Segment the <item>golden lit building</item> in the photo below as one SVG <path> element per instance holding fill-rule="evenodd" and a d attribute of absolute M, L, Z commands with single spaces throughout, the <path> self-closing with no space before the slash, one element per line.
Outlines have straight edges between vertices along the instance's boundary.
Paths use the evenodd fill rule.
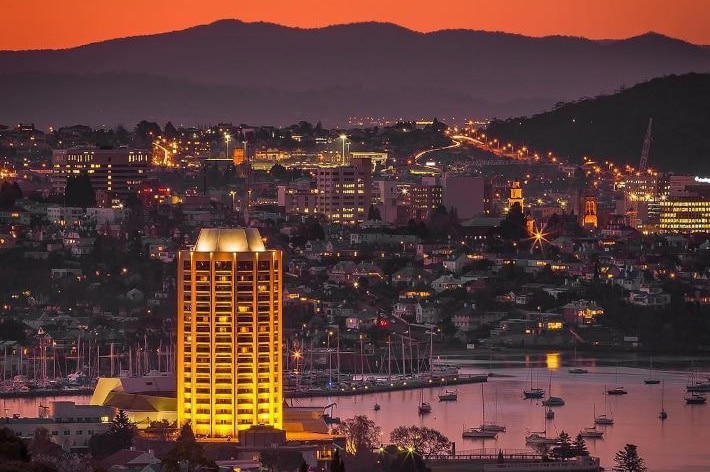
<path fill-rule="evenodd" d="M 520 183 L 517 179 L 512 182 L 512 186 L 509 190 L 508 209 L 512 208 L 512 206 L 517 202 L 520 206 L 522 211 L 524 207 L 524 200 Z"/>
<path fill-rule="evenodd" d="M 236 438 L 239 430 L 245 430 L 254 425 L 266 425 L 283 428 L 282 343 L 282 253 L 278 250 L 266 250 L 258 229 L 202 229 L 194 247 L 178 253 L 178 327 L 177 412 L 179 425 L 190 421 L 196 436 L 206 438 Z"/>
<path fill-rule="evenodd" d="M 583 198 L 583 212 L 582 219 L 581 223 L 584 228 L 597 228 L 598 224 L 597 209 L 597 198 L 592 195 L 585 195 Z"/>

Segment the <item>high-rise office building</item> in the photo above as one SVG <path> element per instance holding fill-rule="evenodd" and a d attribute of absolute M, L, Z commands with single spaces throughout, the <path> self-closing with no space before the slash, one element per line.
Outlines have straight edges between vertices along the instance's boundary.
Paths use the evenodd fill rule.
<path fill-rule="evenodd" d="M 208 438 L 222 438 L 237 437 L 238 431 L 247 429 L 254 425 L 267 425 L 281 428 L 283 424 L 282 345 L 282 253 L 278 250 L 266 250 L 258 229 L 202 229 L 194 247 L 178 253 L 178 333 L 177 406 L 179 425 L 190 421 L 196 436 Z"/>
<path fill-rule="evenodd" d="M 422 184 L 420 185 L 412 185 L 409 189 L 409 194 L 411 206 L 411 210 L 410 217 L 416 221 L 425 221 L 429 219 L 432 213 L 442 206 L 443 198 L 443 193 L 441 185 L 435 184 L 430 185 Z"/>
<path fill-rule="evenodd" d="M 97 200 L 104 201 L 113 197 L 124 199 L 131 193 L 138 193 L 141 185 L 146 179 L 150 163 L 150 152 L 142 150 L 134 150 L 126 148 L 112 149 L 78 148 L 54 150 L 52 158 L 52 178 L 53 190 L 58 193 L 65 193 L 67 179 L 72 176 L 77 176 L 84 173 L 89 176 L 92 186 L 97 195 Z"/>
<path fill-rule="evenodd" d="M 371 164 L 369 159 L 361 158 L 353 161 L 351 165 L 345 166 L 319 168 L 316 173 L 317 197 L 317 210 L 326 216 L 331 223 L 342 224 L 359 224 L 367 219 L 369 209 L 372 204 L 372 193 Z"/>

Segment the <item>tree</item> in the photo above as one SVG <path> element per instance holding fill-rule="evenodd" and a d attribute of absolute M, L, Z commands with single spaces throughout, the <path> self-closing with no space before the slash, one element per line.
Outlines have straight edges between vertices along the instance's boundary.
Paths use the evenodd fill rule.
<path fill-rule="evenodd" d="M 378 460 L 379 466 L 379 470 L 383 472 L 425 472 L 429 471 L 422 456 L 415 452 L 409 451 L 405 449 L 401 449 L 394 445 L 390 445 L 380 449 Z"/>
<path fill-rule="evenodd" d="M 380 444 L 380 435 L 381 429 L 371 420 L 364 415 L 358 415 L 353 418 L 346 419 L 337 426 L 336 432 L 345 436 L 346 440 L 346 446 L 345 450 L 350 454 L 357 454 L 359 450 L 371 451 Z"/>
<path fill-rule="evenodd" d="M 177 129 L 174 126 L 171 121 L 168 121 L 165 126 L 164 131 L 163 133 L 166 138 L 173 138 L 177 137 L 178 133 Z"/>
<path fill-rule="evenodd" d="M 144 120 L 141 120 L 136 126 L 134 130 L 134 137 L 135 141 L 134 145 L 138 147 L 147 147 L 151 146 L 154 139 L 161 135 L 161 128 L 157 123 Z"/>
<path fill-rule="evenodd" d="M 28 450 L 33 457 L 44 456 L 56 457 L 62 454 L 62 450 L 61 446 L 53 442 L 52 442 L 50 433 L 46 428 L 40 427 L 35 430 L 32 441 L 30 442 Z"/>
<path fill-rule="evenodd" d="M 151 421 L 149 425 L 145 430 L 146 434 L 152 435 L 163 441 L 167 440 L 176 429 L 176 423 L 170 423 L 168 420 L 164 419 L 160 421 Z"/>
<path fill-rule="evenodd" d="M 612 470 L 615 472 L 645 472 L 648 470 L 643 459 L 638 455 L 637 446 L 632 444 L 627 444 L 624 448 L 616 453 L 614 460 L 616 464 Z"/>
<path fill-rule="evenodd" d="M 445 436 L 439 432 L 429 427 L 407 426 L 409 427 L 401 426 L 394 429 L 390 435 L 390 441 L 394 444 L 422 455 L 425 459 L 433 455 L 446 454 L 450 453 L 452 445 L 451 441 Z"/>
<path fill-rule="evenodd" d="M 96 434 L 89 439 L 89 448 L 93 457 L 98 459 L 106 457 L 122 449 L 127 449 L 131 447 L 136 433 L 136 429 L 126 414 L 124 410 L 119 410 L 109 425 L 109 429 L 106 433 Z"/>
<path fill-rule="evenodd" d="M 339 452 L 339 449 L 335 449 L 331 460 L 330 467 L 330 472 L 345 472 L 345 466 L 342 458 Z"/>
<path fill-rule="evenodd" d="M 527 228 L 527 220 L 524 214 L 523 214 L 521 205 L 516 202 L 510 208 L 508 213 L 504 219 L 500 224 L 499 230 L 501 235 L 504 239 L 517 241 L 528 237 Z"/>
<path fill-rule="evenodd" d="M 589 452 L 587 448 L 586 443 L 583 437 L 579 434 L 578 434 L 572 446 L 575 452 L 575 456 L 589 456 Z"/>
<path fill-rule="evenodd" d="M 205 457 L 203 448 L 201 444 L 197 442 L 189 422 L 183 425 L 173 448 L 168 453 L 161 463 L 165 472 L 176 472 L 184 470 L 179 464 L 187 463 L 187 472 L 192 472 L 197 470 L 201 467 L 211 467 L 217 469 L 213 461 L 210 461 Z"/>
<path fill-rule="evenodd" d="M 13 461 L 28 462 L 30 458 L 27 446 L 17 434 L 12 430 L 6 427 L 2 427 L 0 430 L 0 462 L 8 462 Z"/>
<path fill-rule="evenodd" d="M 305 462 L 301 452 L 289 450 L 269 449 L 261 452 L 259 457 L 261 465 L 271 471 L 292 471 L 298 467 L 300 472 L 300 468 Z"/>
<path fill-rule="evenodd" d="M 2 185 L 0 185 L 0 208 L 7 209 L 12 207 L 18 199 L 22 198 L 22 191 L 16 180 L 12 184 L 8 181 L 3 181 Z"/>
<path fill-rule="evenodd" d="M 124 410 L 119 409 L 109 425 L 108 433 L 113 436 L 115 441 L 121 444 L 122 448 L 127 448 L 131 446 L 136 432 L 136 427 L 130 420 Z"/>
<path fill-rule="evenodd" d="M 554 458 L 561 459 L 567 459 L 576 456 L 575 451 L 572 445 L 571 439 L 569 434 L 562 430 L 558 437 L 558 445 L 551 450 L 552 454 Z"/>

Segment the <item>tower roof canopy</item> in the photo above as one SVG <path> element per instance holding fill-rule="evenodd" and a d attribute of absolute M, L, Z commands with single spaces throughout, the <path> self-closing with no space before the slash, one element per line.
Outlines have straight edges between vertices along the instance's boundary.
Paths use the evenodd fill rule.
<path fill-rule="evenodd" d="M 197 252 L 258 252 L 265 251 L 265 246 L 258 230 L 254 228 L 232 228 L 226 229 L 204 228 L 201 230 L 193 250 Z"/>

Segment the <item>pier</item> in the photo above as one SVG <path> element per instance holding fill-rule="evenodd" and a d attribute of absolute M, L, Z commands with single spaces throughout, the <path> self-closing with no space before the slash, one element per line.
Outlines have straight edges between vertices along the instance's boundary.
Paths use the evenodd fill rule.
<path fill-rule="evenodd" d="M 476 383 L 487 382 L 489 376 L 485 375 L 462 374 L 453 378 L 439 379 L 417 379 L 417 378 L 387 382 L 352 383 L 346 386 L 342 385 L 331 388 L 310 387 L 302 390 L 285 390 L 284 393 L 285 398 L 301 398 L 323 396 L 348 396 L 382 392 L 386 392 L 427 388 L 439 388 L 443 385 L 450 386 Z"/>
<path fill-rule="evenodd" d="M 495 449 L 488 448 L 462 451 L 449 455 L 432 456 L 427 459 L 427 465 L 435 472 L 491 472 L 495 471 L 508 472 L 543 472 L 547 471 L 562 472 L 596 472 L 601 470 L 599 459 L 594 457 L 579 457 L 567 460 L 552 460 L 529 449 Z"/>

